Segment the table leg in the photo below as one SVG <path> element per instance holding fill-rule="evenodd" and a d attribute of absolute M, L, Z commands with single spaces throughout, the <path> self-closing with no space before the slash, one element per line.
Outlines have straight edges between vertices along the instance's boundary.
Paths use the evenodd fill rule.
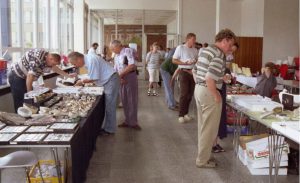
<path fill-rule="evenodd" d="M 233 142 L 234 152 L 238 158 L 239 143 L 239 139 L 241 132 L 241 127 L 243 114 L 241 112 L 237 111 L 236 110 L 237 117 L 234 124 L 234 138 Z"/>
<path fill-rule="evenodd" d="M 278 134 L 277 133 L 277 132 L 271 129 L 270 130 L 271 132 L 269 136 L 268 137 L 269 157 L 269 181 L 270 183 L 272 182 L 277 183 L 278 172 L 280 167 L 280 163 L 284 146 L 284 137 Z"/>
<path fill-rule="evenodd" d="M 63 183 L 61 181 L 61 177 L 60 162 L 59 161 L 57 148 L 52 148 L 52 152 L 56 167 L 58 180 L 59 183 Z"/>
<path fill-rule="evenodd" d="M 65 170 L 64 175 L 65 179 L 65 183 L 68 181 L 69 175 L 69 155 L 68 157 L 69 153 L 68 155 L 69 151 L 69 148 L 65 148 L 64 155 L 64 172 Z"/>

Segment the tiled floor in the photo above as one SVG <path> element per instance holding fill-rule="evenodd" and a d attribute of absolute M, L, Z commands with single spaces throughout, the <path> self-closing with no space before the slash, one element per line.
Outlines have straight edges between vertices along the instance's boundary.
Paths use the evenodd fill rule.
<path fill-rule="evenodd" d="M 162 88 L 159 97 L 150 97 L 146 96 L 146 82 L 140 80 L 139 99 L 139 122 L 143 128 L 141 132 L 128 129 L 118 129 L 114 136 L 104 137 L 99 137 L 97 143 L 97 151 L 93 154 L 87 174 L 88 177 L 85 183 L 202 183 L 259 183 L 268 182 L 268 176 L 251 176 L 247 168 L 240 163 L 233 155 L 232 148 L 232 137 L 230 136 L 220 143 L 225 148 L 227 152 L 218 154 L 215 157 L 219 163 L 219 167 L 215 169 L 200 169 L 195 167 L 195 159 L 197 151 L 197 127 L 196 120 L 186 124 L 179 124 L 177 121 L 177 112 L 171 111 L 166 107 Z M 2 183 L 25 183 L 24 173 L 22 169 L 10 169 L 2 171 Z M 294 183 L 299 182 L 299 176 L 280 176 L 278 182 L 283 182 Z M 38 154 L 40 159 L 51 157 L 48 150 L 42 149 L 31 149 Z M 118 109 L 118 121 L 121 121 L 123 114 L 122 109 Z M 9 150 L 4 150 L 0 149 L 0 156 L 7 154 Z M 191 112 L 195 115 L 195 105 L 191 104 Z"/>
<path fill-rule="evenodd" d="M 251 183 L 268 182 L 268 176 L 252 176 L 246 167 L 241 164 L 234 156 L 232 150 L 232 135 L 221 142 L 222 146 L 226 149 L 227 152 L 218 154 L 215 157 L 220 165 L 215 169 L 200 169 L 195 167 L 195 159 L 197 151 L 197 125 L 196 120 L 186 124 L 179 124 L 177 121 L 177 112 L 171 111 L 166 107 L 163 94 L 163 90 L 161 88 L 159 97 L 150 97 L 146 96 L 146 83 L 141 81 L 139 88 L 139 121 L 143 131 L 136 131 L 128 129 L 118 129 L 117 133 L 113 136 L 103 137 L 99 137 L 97 143 L 97 150 L 94 154 L 90 162 L 90 166 L 87 174 L 88 176 L 86 183 L 198 183 L 202 182 L 211 183 L 232 183 L 236 182 Z M 285 182 L 294 183 L 298 182 L 299 176 L 280 176 L 278 182 Z M 118 119 L 120 122 L 123 116 L 122 109 L 118 109 Z M 191 112 L 195 113 L 194 105 L 191 105 Z"/>

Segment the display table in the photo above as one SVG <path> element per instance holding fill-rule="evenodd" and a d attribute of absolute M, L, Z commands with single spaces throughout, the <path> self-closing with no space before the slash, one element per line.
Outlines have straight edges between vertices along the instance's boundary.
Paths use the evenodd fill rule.
<path fill-rule="evenodd" d="M 293 93 L 293 91 L 298 91 L 296 90 L 299 89 L 299 83 L 300 85 L 299 81 L 293 80 L 288 80 L 278 79 L 277 82 L 278 85 L 282 85 L 284 89 L 285 88 L 289 90 L 288 91 L 291 93 Z M 298 92 L 294 92 L 296 93 Z"/>
<path fill-rule="evenodd" d="M 299 89 L 300 85 L 299 81 L 293 80 L 284 80 L 281 78 L 277 77 L 277 85 L 275 89 L 278 90 L 284 90 L 282 89 L 286 88 L 292 93 L 294 90 Z M 249 77 L 242 75 L 237 75 L 236 78 L 237 81 L 241 83 L 250 87 L 255 88 L 257 82 L 257 78 L 255 77 Z"/>
<path fill-rule="evenodd" d="M 81 119 L 78 123 L 77 127 L 74 131 L 64 134 L 69 134 L 71 138 L 67 140 L 63 141 L 56 141 L 55 139 L 49 140 L 49 136 L 55 134 L 52 132 L 42 133 L 47 135 L 44 135 L 43 140 L 38 140 L 34 141 L 25 139 L 25 137 L 23 142 L 16 141 L 16 137 L 12 140 L 5 144 L 0 145 L 0 148 L 50 148 L 55 162 L 58 168 L 60 164 L 58 153 L 58 148 L 64 148 L 64 155 L 63 153 L 64 160 L 64 165 L 67 171 L 65 171 L 65 182 L 81 183 L 85 181 L 86 176 L 86 172 L 89 165 L 89 161 L 95 149 L 96 140 L 104 118 L 105 105 L 103 94 L 102 96 L 98 96 L 92 107 L 88 113 L 87 117 Z M 18 135 L 18 139 L 22 135 L 26 135 L 30 134 L 27 130 L 31 127 L 26 127 L 26 130 L 24 130 Z M 60 170 L 61 169 L 57 168 L 57 173 L 60 178 L 61 175 Z M 4 127 L 2 130 L 6 128 Z"/>
<path fill-rule="evenodd" d="M 298 128 L 294 129 L 289 128 L 282 125 L 278 125 L 278 123 L 284 123 L 284 120 L 273 115 L 267 117 L 262 119 L 261 117 L 264 112 L 254 112 L 247 109 L 228 100 L 226 105 L 238 113 L 238 117 L 235 122 L 234 127 L 235 128 L 234 133 L 234 152 L 238 155 L 239 138 L 241 133 L 241 124 L 242 126 L 241 120 L 245 115 L 252 120 L 257 122 L 267 128 L 270 135 L 268 138 L 269 149 L 270 153 L 269 157 L 270 161 L 270 165 L 274 165 L 275 169 L 275 173 L 272 173 L 273 169 L 273 166 L 270 166 L 270 170 L 269 174 L 270 178 L 270 182 L 277 182 L 277 178 L 280 158 L 281 158 L 282 148 L 277 147 L 282 147 L 283 141 L 278 140 L 281 135 L 299 144 L 300 142 L 300 132 L 299 130 L 300 122 L 298 121 L 293 122 L 293 126 L 294 125 L 298 126 Z M 284 111 L 285 115 L 291 113 L 291 111 Z M 274 174 L 274 176 L 271 175 Z"/>

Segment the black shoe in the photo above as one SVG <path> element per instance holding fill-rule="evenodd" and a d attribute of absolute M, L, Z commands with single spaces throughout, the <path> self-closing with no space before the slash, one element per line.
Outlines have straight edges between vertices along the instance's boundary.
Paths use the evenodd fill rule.
<path fill-rule="evenodd" d="M 107 136 L 114 135 L 114 133 L 108 132 L 102 129 L 99 133 L 98 135 L 101 136 Z"/>

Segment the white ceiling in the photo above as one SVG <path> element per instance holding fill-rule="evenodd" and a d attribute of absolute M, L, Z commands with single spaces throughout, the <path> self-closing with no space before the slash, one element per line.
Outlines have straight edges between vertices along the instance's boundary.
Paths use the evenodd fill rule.
<path fill-rule="evenodd" d="M 118 14 L 118 24 L 141 25 L 143 22 L 143 11 L 145 15 L 144 25 L 166 25 L 176 18 L 176 11 L 174 10 L 122 10 L 93 10 L 99 17 L 104 18 L 104 24 L 108 25 L 117 23 L 116 22 L 116 18 Z"/>

